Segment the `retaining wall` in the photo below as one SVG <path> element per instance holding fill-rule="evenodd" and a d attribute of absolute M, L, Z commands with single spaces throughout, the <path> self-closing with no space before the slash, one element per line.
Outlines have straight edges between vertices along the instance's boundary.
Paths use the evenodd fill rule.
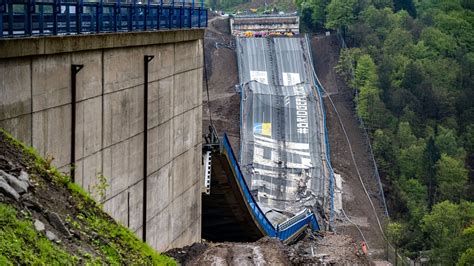
<path fill-rule="evenodd" d="M 50 155 L 54 157 L 54 165 L 68 173 L 71 161 L 71 151 L 75 150 L 75 181 L 99 199 L 97 186 L 99 174 L 105 176 L 108 184 L 103 201 L 104 209 L 118 221 L 127 226 L 139 236 L 143 237 L 143 217 L 146 217 L 146 242 L 159 251 L 190 244 L 201 239 L 201 145 L 203 46 L 204 30 L 190 30 L 45 37 L 0 40 L 0 126 L 29 145 L 34 145 L 42 156 Z M 84 68 L 77 74 L 75 140 L 75 149 L 71 146 L 72 119 L 71 64 L 83 64 Z M 154 55 L 154 59 L 149 63 L 148 110 L 144 110 L 144 55 Z M 145 111 L 148 117 L 147 138 L 147 154 L 144 155 L 144 127 Z M 144 165 L 145 159 L 147 163 L 146 175 L 147 191 L 144 197 Z M 147 207 L 144 216 L 144 199 Z"/>

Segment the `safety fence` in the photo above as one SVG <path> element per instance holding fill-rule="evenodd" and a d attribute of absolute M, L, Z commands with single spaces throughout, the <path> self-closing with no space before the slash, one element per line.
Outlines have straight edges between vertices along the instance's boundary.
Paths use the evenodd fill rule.
<path fill-rule="evenodd" d="M 79 0 L 72 2 L 64 2 L 60 0 L 46 0 L 39 2 L 32 0 L 0 0 L 0 38 L 23 36 L 50 35 L 81 34 L 93 33 L 124 32 L 140 31 L 207 27 L 208 11 L 204 6 L 204 2 L 170 2 L 164 3 L 163 0 L 155 3 L 150 0 L 145 4 L 134 0 L 130 3 L 124 3 L 119 0 L 115 2 L 86 2 Z"/>
<path fill-rule="evenodd" d="M 390 219 L 386 202 L 384 194 L 383 187 L 379 173 L 377 163 L 374 155 L 368 130 L 362 118 L 356 115 L 357 120 L 358 118 L 359 125 L 363 130 L 366 140 L 373 165 L 374 175 L 378 184 L 383 205 L 384 205 L 384 212 L 387 218 Z M 386 257 L 388 261 L 394 265 L 403 265 L 401 266 L 415 265 L 414 261 L 410 260 L 409 258 L 399 253 L 395 247 L 390 244 L 387 239 L 386 253 Z M 337 31 L 337 37 L 343 48 L 347 49 L 348 47 L 344 39 L 341 34 Z M 351 78 L 354 79 L 354 71 L 355 70 L 351 69 Z"/>
<path fill-rule="evenodd" d="M 311 68 L 313 69 L 312 73 L 314 78 L 314 82 L 319 100 L 320 108 L 322 116 L 322 120 L 324 129 L 325 149 L 326 164 L 328 168 L 329 172 L 329 185 L 330 207 L 330 221 L 329 223 L 331 228 L 333 228 L 334 222 L 334 188 L 335 186 L 334 171 L 331 164 L 330 153 L 330 147 L 327 128 L 326 119 L 326 113 L 323 102 L 322 97 L 323 93 L 321 89 L 321 85 L 314 69 L 315 68 Z M 309 37 L 308 35 L 305 36 L 306 46 L 308 47 L 308 51 L 311 51 Z M 308 56 L 311 62 L 311 66 L 314 66 L 311 55 Z"/>
<path fill-rule="evenodd" d="M 363 130 L 365 137 L 367 145 L 368 145 L 369 151 L 373 165 L 374 175 L 378 184 L 380 197 L 381 197 L 384 208 L 384 212 L 387 218 L 389 218 L 389 215 L 385 197 L 384 194 L 383 186 L 381 180 L 378 169 L 378 167 L 373 151 L 371 142 L 367 128 L 362 118 L 357 115 L 356 116 L 358 120 L 359 124 L 359 125 Z M 342 47 L 346 49 L 348 48 L 344 39 L 338 31 L 337 35 Z M 352 79 L 354 79 L 353 68 L 352 70 Z"/>
<path fill-rule="evenodd" d="M 290 240 L 299 234 L 308 227 L 315 231 L 320 229 L 316 216 L 308 209 L 306 209 L 284 222 L 279 224 L 275 228 L 262 211 L 253 197 L 243 176 L 238 163 L 231 147 L 227 134 L 224 134 L 224 136 L 221 140 L 222 153 L 226 156 L 232 168 L 234 175 L 237 179 L 240 188 L 244 197 L 246 205 L 248 206 L 254 219 L 256 220 L 267 236 L 276 237 L 285 242 Z"/>

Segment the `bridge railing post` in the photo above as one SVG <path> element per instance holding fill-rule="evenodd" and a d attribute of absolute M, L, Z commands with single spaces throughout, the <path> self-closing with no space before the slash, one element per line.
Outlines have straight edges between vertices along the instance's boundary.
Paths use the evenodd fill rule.
<path fill-rule="evenodd" d="M 101 0 L 95 4 L 96 9 L 96 13 L 95 11 L 96 19 L 96 32 L 99 33 L 102 31 L 102 25 L 101 27 L 102 22 L 101 15 L 102 17 L 103 9 L 102 0 Z"/>
<path fill-rule="evenodd" d="M 13 20 L 13 3 L 12 5 L 11 1 L 7 1 L 8 13 L 8 34 L 9 36 L 13 36 L 13 28 L 14 27 Z"/>
<path fill-rule="evenodd" d="M 0 0 L 0 38 L 3 37 L 3 17 L 5 13 L 6 15 L 6 5 L 5 0 Z"/>
<path fill-rule="evenodd" d="M 83 4 L 83 0 L 80 0 L 76 2 L 75 19 L 76 17 L 76 33 L 79 34 L 82 32 L 82 22 Z"/>
<path fill-rule="evenodd" d="M 129 18 L 128 27 L 129 31 L 131 31 L 133 30 L 133 26 L 135 19 L 136 0 L 133 0 L 132 2 L 132 6 L 129 6 Z"/>
<path fill-rule="evenodd" d="M 44 33 L 44 3 L 39 3 L 39 16 L 38 20 L 39 24 L 39 33 L 42 34 Z"/>
<path fill-rule="evenodd" d="M 144 11 L 144 17 L 143 22 L 144 20 L 144 25 L 143 29 L 146 31 L 148 28 L 148 17 L 151 12 L 150 13 L 151 9 L 151 0 L 148 0 Z"/>
<path fill-rule="evenodd" d="M 35 12 L 35 0 L 28 0 L 28 3 L 26 9 L 25 30 L 25 34 L 28 35 L 32 35 L 33 31 L 32 27 L 33 29 L 32 17 Z"/>
<path fill-rule="evenodd" d="M 121 25 L 118 25 L 119 23 L 121 24 L 121 11 L 120 0 L 117 0 L 114 4 L 114 32 L 116 32 L 121 29 Z"/>
<path fill-rule="evenodd" d="M 157 29 L 159 30 L 161 26 L 161 21 L 163 9 L 163 0 L 160 0 L 160 2 L 157 12 L 158 12 L 157 17 Z"/>
<path fill-rule="evenodd" d="M 52 25 L 53 27 L 52 32 L 53 30 L 53 35 L 56 35 L 58 32 L 58 15 L 60 12 L 61 7 L 60 0 L 54 0 L 53 5 L 53 25 Z"/>

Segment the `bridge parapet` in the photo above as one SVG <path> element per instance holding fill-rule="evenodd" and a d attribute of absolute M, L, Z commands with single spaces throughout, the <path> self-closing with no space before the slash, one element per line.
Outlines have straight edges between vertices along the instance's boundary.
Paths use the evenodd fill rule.
<path fill-rule="evenodd" d="M 48 0 L 37 1 L 33 0 L 0 0 L 0 38 L 26 36 L 85 34 L 158 30 L 168 29 L 201 28 L 207 27 L 208 12 L 202 0 L 198 2 L 186 0 L 166 2 L 162 0 L 158 2 L 149 0 L 145 4 L 137 0 L 126 2 L 119 0 L 114 2 L 102 1 L 85 2 L 81 0 L 74 1 Z"/>

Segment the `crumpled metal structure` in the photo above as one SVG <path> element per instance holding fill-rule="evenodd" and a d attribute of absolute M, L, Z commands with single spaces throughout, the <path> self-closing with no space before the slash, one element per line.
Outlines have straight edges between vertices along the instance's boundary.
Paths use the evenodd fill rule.
<path fill-rule="evenodd" d="M 240 163 L 244 176 L 260 207 L 272 224 L 277 225 L 308 207 L 313 208 L 324 205 L 326 188 L 323 166 L 323 152 L 324 132 L 320 123 L 321 111 L 314 86 L 309 48 L 304 38 L 237 38 L 237 50 L 241 88 L 241 146 Z"/>

